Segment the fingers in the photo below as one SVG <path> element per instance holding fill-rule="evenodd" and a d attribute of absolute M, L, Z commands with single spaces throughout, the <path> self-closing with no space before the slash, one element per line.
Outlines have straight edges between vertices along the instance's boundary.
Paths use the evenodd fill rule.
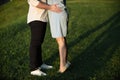
<path fill-rule="evenodd" d="M 50 10 L 54 12 L 60 13 L 62 10 L 56 5 L 58 4 L 53 4 L 52 6 L 51 4 L 51 9 Z"/>

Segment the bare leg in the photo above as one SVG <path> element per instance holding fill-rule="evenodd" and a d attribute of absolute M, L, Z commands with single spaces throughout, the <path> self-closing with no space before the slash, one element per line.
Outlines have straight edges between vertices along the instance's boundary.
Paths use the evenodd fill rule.
<path fill-rule="evenodd" d="M 66 39 L 63 37 L 59 37 L 61 38 L 56 38 L 56 40 L 58 44 L 59 49 L 60 61 L 60 67 L 59 71 L 62 72 L 66 71 L 65 70 L 65 66 L 67 62 L 67 50 Z"/>

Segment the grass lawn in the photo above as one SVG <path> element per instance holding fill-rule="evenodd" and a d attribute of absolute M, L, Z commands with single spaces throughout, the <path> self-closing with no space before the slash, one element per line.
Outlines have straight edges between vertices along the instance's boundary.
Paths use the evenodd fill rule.
<path fill-rule="evenodd" d="M 43 46 L 43 58 L 46 63 L 54 65 L 54 69 L 50 70 L 44 70 L 48 75 L 44 77 L 31 76 L 29 70 L 29 50 L 30 34 L 30 30 L 26 22 L 28 7 L 27 0 L 22 0 L 18 1 L 13 0 L 13 1 L 0 6 L 0 60 L 0 80 L 119 80 L 120 72 L 120 5 L 120 1 L 116 0 L 67 0 L 67 6 L 69 10 L 69 22 L 67 39 L 68 45 L 68 54 L 69 52 L 68 58 L 72 65 L 71 66 L 66 72 L 62 74 L 58 74 L 57 72 L 59 67 L 59 57 L 57 44 L 55 40 L 51 38 L 50 30 L 48 24 L 47 32 L 45 38 L 45 40 Z"/>

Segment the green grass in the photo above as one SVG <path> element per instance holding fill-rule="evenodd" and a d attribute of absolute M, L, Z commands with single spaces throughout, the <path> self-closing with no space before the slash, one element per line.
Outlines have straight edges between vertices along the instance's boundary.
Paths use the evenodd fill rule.
<path fill-rule="evenodd" d="M 68 58 L 71 62 L 72 64 L 70 68 L 63 74 L 57 74 L 57 71 L 59 67 L 59 56 L 58 51 L 57 44 L 55 40 L 51 38 L 51 35 L 49 30 L 49 26 L 48 26 L 43 47 L 43 57 L 45 62 L 53 65 L 55 69 L 51 70 L 45 70 L 45 71 L 48 75 L 45 77 L 41 77 L 31 76 L 29 70 L 29 52 L 30 32 L 28 25 L 26 23 L 26 19 L 28 8 L 28 6 L 27 1 L 13 1 L 14 2 L 10 2 L 0 6 L 0 25 L 1 23 L 0 30 L 0 70 L 1 74 L 0 76 L 0 80 L 119 80 L 120 70 L 120 37 L 120 5 L 118 0 L 100 0 L 102 1 L 96 0 L 93 1 L 89 0 L 73 0 L 75 1 L 69 0 L 67 2 L 67 6 L 69 10 L 70 15 L 69 20 L 69 25 L 68 30 L 69 32 L 67 36 L 68 46 L 68 51 L 69 53 Z"/>

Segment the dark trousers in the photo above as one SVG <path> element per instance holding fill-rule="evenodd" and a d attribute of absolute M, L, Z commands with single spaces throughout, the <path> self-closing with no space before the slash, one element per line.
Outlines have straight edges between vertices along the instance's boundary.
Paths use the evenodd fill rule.
<path fill-rule="evenodd" d="M 46 30 L 46 22 L 36 21 L 34 21 L 30 23 L 29 24 L 31 32 L 31 39 L 29 52 L 30 54 L 30 69 L 31 71 L 36 69 L 41 66 L 42 62 L 43 64 L 42 59 L 42 43 L 43 43 Z"/>

